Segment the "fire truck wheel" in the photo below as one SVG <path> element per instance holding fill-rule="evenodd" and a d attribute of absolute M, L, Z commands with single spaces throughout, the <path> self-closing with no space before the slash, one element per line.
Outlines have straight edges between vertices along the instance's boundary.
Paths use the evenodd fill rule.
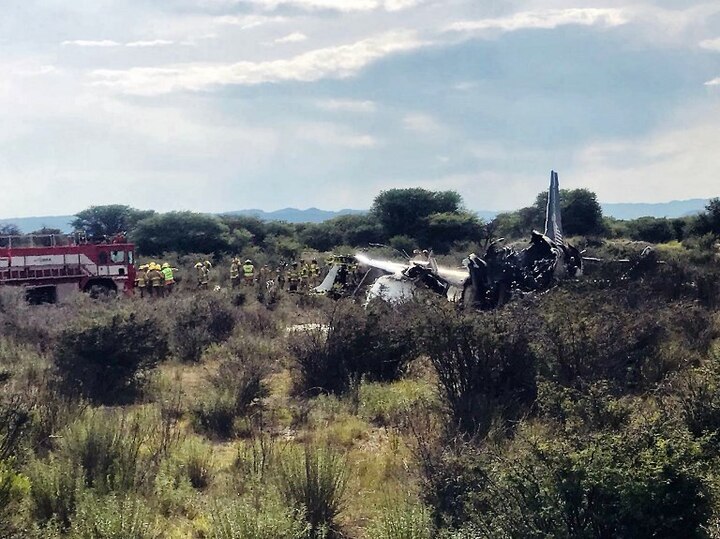
<path fill-rule="evenodd" d="M 116 297 L 117 293 L 117 290 L 112 288 L 111 286 L 103 283 L 94 283 L 86 288 L 86 292 L 94 299 L 106 299 Z"/>

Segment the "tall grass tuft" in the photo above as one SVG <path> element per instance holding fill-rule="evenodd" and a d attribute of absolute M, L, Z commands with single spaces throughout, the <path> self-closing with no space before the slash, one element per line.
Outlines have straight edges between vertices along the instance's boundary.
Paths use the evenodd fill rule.
<path fill-rule="evenodd" d="M 156 434 L 157 424 L 150 415 L 119 413 L 106 409 L 95 409 L 87 412 L 78 420 L 65 430 L 59 443 L 58 453 L 79 469 L 86 485 L 101 493 L 134 491 L 144 484 L 153 470 L 153 461 L 158 452 Z"/>
<path fill-rule="evenodd" d="M 288 451 L 279 468 L 278 486 L 285 500 L 298 511 L 303 511 L 310 528 L 310 536 L 314 538 L 337 535 L 338 529 L 337 519 L 345 507 L 345 498 L 349 477 L 349 469 L 346 457 L 330 447 L 306 444 L 302 451 Z"/>
<path fill-rule="evenodd" d="M 144 500 L 131 497 L 126 498 L 113 495 L 102 497 L 87 495 L 82 498 L 73 521 L 70 535 L 70 539 L 159 539 L 162 535 L 156 519 Z"/>
<path fill-rule="evenodd" d="M 54 523 L 63 528 L 69 527 L 71 519 L 75 512 L 79 497 L 84 488 L 81 472 L 76 466 L 64 459 L 57 459 L 51 456 L 46 461 L 37 460 L 30 462 L 25 471 L 31 484 L 30 495 L 30 507 L 31 515 L 37 523 L 44 525 Z"/>
<path fill-rule="evenodd" d="M 209 487 L 214 477 L 214 459 L 212 446 L 208 444 L 203 443 L 196 439 L 189 439 L 182 449 L 181 454 L 182 464 L 187 474 L 189 481 L 193 488 L 203 490 Z"/>
<path fill-rule="evenodd" d="M 264 498 L 253 502 L 246 499 L 224 503 L 214 509 L 209 539 L 307 539 L 309 531 L 308 524 L 304 521 L 302 513 L 298 513 L 284 506 L 278 499 Z"/>
<path fill-rule="evenodd" d="M 388 503 L 383 509 L 380 517 L 369 530 L 369 537 L 376 539 L 430 539 L 432 535 L 432 530 L 429 513 L 423 505 L 407 501 L 396 504 Z"/>

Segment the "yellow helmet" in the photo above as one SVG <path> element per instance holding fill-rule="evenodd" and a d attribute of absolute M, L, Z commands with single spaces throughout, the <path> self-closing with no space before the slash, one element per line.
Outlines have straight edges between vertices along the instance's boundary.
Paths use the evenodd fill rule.
<path fill-rule="evenodd" d="M 170 268 L 170 267 L 169 263 L 166 262 L 162 264 L 162 269 Z"/>
<path fill-rule="evenodd" d="M 212 266 L 211 262 L 207 260 L 204 263 L 205 266 L 209 268 L 213 267 Z"/>
<path fill-rule="evenodd" d="M 142 264 L 144 265 L 140 265 L 139 268 L 141 270 L 145 270 L 149 269 L 149 268 L 148 264 Z"/>
<path fill-rule="evenodd" d="M 194 267 L 197 268 L 203 267 L 203 263 L 201 262 L 197 262 Z"/>

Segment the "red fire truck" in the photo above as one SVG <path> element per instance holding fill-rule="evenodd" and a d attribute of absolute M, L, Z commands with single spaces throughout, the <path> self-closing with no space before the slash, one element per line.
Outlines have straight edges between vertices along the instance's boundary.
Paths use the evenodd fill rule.
<path fill-rule="evenodd" d="M 132 293 L 135 278 L 134 255 L 134 245 L 125 241 L 96 243 L 75 235 L 67 236 L 61 235 L 0 236 L 0 285 L 11 285 L 24 287 L 30 302 L 54 302 L 77 290 L 81 290 L 96 296 L 121 292 Z"/>

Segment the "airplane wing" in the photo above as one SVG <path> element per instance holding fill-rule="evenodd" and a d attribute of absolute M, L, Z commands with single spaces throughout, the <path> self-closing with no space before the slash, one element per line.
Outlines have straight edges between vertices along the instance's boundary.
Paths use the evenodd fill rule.
<path fill-rule="evenodd" d="M 469 276 L 469 271 L 466 269 L 459 270 L 459 269 L 445 267 L 443 266 L 437 266 L 437 274 L 451 284 L 458 287 L 462 287 L 465 282 Z"/>
<path fill-rule="evenodd" d="M 333 289 L 332 288 L 339 272 L 340 266 L 336 264 L 333 264 L 330 269 L 327 275 L 320 285 L 319 285 L 312 290 L 317 293 L 326 293 Z"/>
<path fill-rule="evenodd" d="M 389 274 L 399 274 L 410 266 L 407 264 L 400 263 L 387 260 L 372 259 L 363 253 L 356 253 L 355 258 L 359 263 L 368 267 L 378 269 Z"/>

